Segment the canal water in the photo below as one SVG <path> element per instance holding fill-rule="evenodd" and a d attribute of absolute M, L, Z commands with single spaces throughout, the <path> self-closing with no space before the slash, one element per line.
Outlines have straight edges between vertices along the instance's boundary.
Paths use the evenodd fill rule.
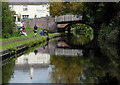
<path fill-rule="evenodd" d="M 13 60 L 10 60 L 8 64 L 3 65 L 3 76 L 2 74 L 3 83 L 13 84 L 14 83 L 74 83 L 89 84 L 93 84 L 95 83 L 100 84 L 107 83 L 107 85 L 118 85 L 120 80 L 120 64 L 117 60 L 118 52 L 116 47 L 114 46 L 109 46 L 108 45 L 109 49 L 108 51 L 106 48 L 101 49 L 99 48 L 94 49 L 90 49 L 88 45 L 87 48 L 82 47 L 82 49 L 77 43 L 76 47 L 74 42 L 74 46 L 72 43 L 71 45 L 70 39 L 69 37 L 65 37 L 57 39 L 56 39 L 50 42 L 49 40 L 45 45 L 36 47 L 36 48 L 26 54 L 24 54 Z M 83 40 L 82 45 L 84 42 Z"/>

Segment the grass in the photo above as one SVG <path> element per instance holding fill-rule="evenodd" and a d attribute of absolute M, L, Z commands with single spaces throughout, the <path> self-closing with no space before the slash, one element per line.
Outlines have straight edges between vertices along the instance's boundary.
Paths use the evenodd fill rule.
<path fill-rule="evenodd" d="M 5 38 L 1 39 L 0 37 L 0 42 L 10 41 L 13 40 L 17 40 L 22 39 L 29 38 L 33 36 L 34 36 L 34 32 L 27 33 L 28 36 L 20 36 L 16 37 L 16 36 L 9 38 Z M 32 30 L 33 32 L 33 28 L 32 27 L 28 27 L 24 29 L 27 30 Z M 39 33 L 39 31 L 44 29 L 45 28 L 40 28 L 37 32 L 38 35 Z M 47 29 L 45 30 L 49 33 L 53 33 L 53 32 Z"/>
<path fill-rule="evenodd" d="M 16 37 L 16 36 L 9 38 L 5 38 L 1 39 L 2 42 L 7 41 L 16 40 L 28 38 L 34 36 L 34 32 L 30 32 L 32 33 L 27 33 L 28 36 L 20 36 Z M 40 31 L 39 29 L 38 32 Z"/>
<path fill-rule="evenodd" d="M 2 42 L 7 41 L 16 40 L 28 38 L 34 36 L 34 33 L 32 31 L 31 33 L 27 33 L 28 36 L 17 36 L 19 37 L 13 36 L 15 37 L 1 39 Z"/>
<path fill-rule="evenodd" d="M 25 27 L 25 30 L 33 30 L 35 28 L 31 27 Z"/>
<path fill-rule="evenodd" d="M 46 41 L 46 36 L 39 36 L 34 38 L 33 38 L 21 41 L 17 42 L 15 42 L 8 44 L 2 46 L 2 50 L 14 47 L 21 44 L 31 44 L 44 41 L 45 39 Z M 51 38 L 55 35 L 60 33 L 52 33 L 54 34 L 50 34 L 49 37 Z M 1 49 L 1 45 L 0 47 Z"/>

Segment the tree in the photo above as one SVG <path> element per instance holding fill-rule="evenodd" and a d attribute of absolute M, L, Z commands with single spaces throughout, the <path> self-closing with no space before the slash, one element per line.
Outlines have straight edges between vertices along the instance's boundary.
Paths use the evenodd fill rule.
<path fill-rule="evenodd" d="M 83 5 L 82 2 L 51 2 L 50 5 L 50 12 L 51 16 L 54 16 L 52 17 L 56 16 L 70 14 L 78 14 L 76 15 L 82 14 L 83 9 L 82 11 L 83 7 L 82 9 Z"/>
<path fill-rule="evenodd" d="M 94 25 L 98 25 L 98 28 L 102 23 L 103 25 L 103 23 L 108 25 L 115 17 L 119 11 L 120 9 L 120 3 L 116 2 L 112 3 L 114 2 L 109 3 L 103 2 L 105 3 L 99 2 L 101 3 L 96 2 L 92 3 L 94 2 L 91 2 L 87 3 L 83 3 L 84 7 L 85 10 L 84 10 L 86 13 L 87 21 L 85 22 L 89 22 L 87 23 Z"/>
<path fill-rule="evenodd" d="M 14 18 L 13 18 L 11 10 L 9 8 L 9 4 L 7 2 L 3 2 L 2 5 L 2 36 L 3 38 L 7 38 L 13 35 L 15 23 L 14 22 Z"/>

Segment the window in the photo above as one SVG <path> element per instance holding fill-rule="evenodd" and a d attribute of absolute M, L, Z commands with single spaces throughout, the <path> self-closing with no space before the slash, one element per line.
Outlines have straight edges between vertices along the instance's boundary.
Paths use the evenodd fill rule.
<path fill-rule="evenodd" d="M 23 11 L 27 11 L 28 9 L 27 5 L 23 5 Z"/>
<path fill-rule="evenodd" d="M 28 58 L 24 58 L 24 64 L 28 64 Z"/>
<path fill-rule="evenodd" d="M 29 17 L 29 15 L 22 15 L 23 19 L 28 19 Z"/>

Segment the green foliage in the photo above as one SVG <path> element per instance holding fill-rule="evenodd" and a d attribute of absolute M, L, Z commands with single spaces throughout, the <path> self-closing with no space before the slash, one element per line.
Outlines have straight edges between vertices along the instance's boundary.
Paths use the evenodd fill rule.
<path fill-rule="evenodd" d="M 54 16 L 52 17 L 56 16 L 70 14 L 79 14 L 77 15 L 82 14 L 82 10 L 83 12 L 82 7 L 83 7 L 81 2 L 50 2 L 50 12 L 51 16 Z"/>
<path fill-rule="evenodd" d="M 99 47 L 101 48 L 101 52 L 106 56 L 110 58 L 111 62 L 116 63 L 117 63 L 120 57 L 118 54 L 119 50 L 118 52 L 119 47 L 117 46 L 119 43 L 120 27 L 119 29 L 120 25 L 118 23 L 120 20 L 119 18 L 118 20 L 114 19 L 116 20 L 111 23 L 109 23 L 111 24 L 107 26 L 104 24 L 102 25 L 99 33 L 98 39 L 99 43 Z"/>
<path fill-rule="evenodd" d="M 101 26 L 100 32 L 99 32 L 98 41 L 99 41 L 99 44 L 101 48 L 101 45 L 103 42 L 116 43 L 119 42 L 119 34 L 120 34 L 120 28 L 119 27 L 120 25 L 117 24 L 117 23 L 114 23 L 113 25 L 110 24 L 109 26 L 107 26 L 104 24 Z M 110 25 L 112 25 L 110 26 Z"/>
<path fill-rule="evenodd" d="M 9 6 L 7 2 L 3 2 L 2 5 L 2 37 L 4 38 L 8 38 L 12 36 L 14 31 L 14 25 L 15 27 L 14 19 L 12 15 L 12 12 L 10 11 Z"/>
<path fill-rule="evenodd" d="M 45 30 L 49 33 L 55 33 L 53 31 L 47 29 Z"/>
<path fill-rule="evenodd" d="M 119 51 L 118 52 L 119 47 L 117 46 L 119 42 L 119 37 L 118 36 L 120 32 L 116 27 L 112 28 L 114 27 L 102 25 L 101 29 L 99 33 L 98 39 L 99 43 L 99 46 L 101 50 L 101 52 L 111 60 L 111 62 L 116 62 L 117 63 L 120 57 L 118 53 Z"/>
<path fill-rule="evenodd" d="M 94 34 L 93 29 L 89 26 L 85 24 L 74 24 L 73 26 L 72 24 L 72 29 L 71 34 L 72 32 L 74 36 L 72 36 L 65 40 L 70 44 L 71 45 L 72 45 L 76 46 L 88 44 L 89 42 L 93 40 L 94 36 Z"/>
<path fill-rule="evenodd" d="M 34 38 L 33 38 L 21 41 L 17 42 L 10 43 L 8 44 L 2 45 L 2 50 L 11 48 L 21 44 L 26 44 L 26 45 L 31 47 L 33 45 L 37 43 L 39 43 L 45 41 L 46 41 L 46 36 L 39 36 Z M 59 33 L 55 33 L 53 34 L 49 34 L 49 38 L 51 39 L 55 36 L 60 34 Z"/>
<path fill-rule="evenodd" d="M 118 38 L 119 30 L 115 29 L 113 30 L 109 33 L 107 41 L 108 40 L 109 42 L 113 41 L 111 42 L 117 42 L 118 40 Z"/>
<path fill-rule="evenodd" d="M 86 15 L 82 15 L 85 16 L 86 16 L 87 20 L 86 19 L 87 23 L 94 25 L 100 25 L 104 23 L 104 24 L 108 24 L 112 21 L 110 20 L 113 20 L 119 11 L 120 9 L 120 2 L 116 2 L 112 3 L 114 2 L 107 3 L 103 2 L 105 3 L 99 2 L 100 3 L 91 2 L 87 3 L 89 2 L 86 3 L 86 2 L 83 3 L 84 7 L 83 6 L 84 10 L 84 11 Z"/>
<path fill-rule="evenodd" d="M 76 24 L 76 25 L 73 30 L 73 34 L 76 36 L 85 35 L 85 37 L 90 37 L 91 35 L 91 41 L 93 39 L 92 35 L 93 37 L 93 29 L 91 27 L 84 24 Z"/>
<path fill-rule="evenodd" d="M 33 30 L 33 27 L 25 27 L 25 30 Z"/>
<path fill-rule="evenodd" d="M 15 61 L 13 60 L 12 59 L 9 63 L 3 66 L 2 67 L 2 83 L 8 83 L 9 79 L 10 80 L 12 73 L 13 75 L 14 64 L 15 66 Z"/>
<path fill-rule="evenodd" d="M 16 32 L 15 33 L 14 31 L 13 36 L 20 37 L 22 35 L 18 32 L 20 31 Z"/>

